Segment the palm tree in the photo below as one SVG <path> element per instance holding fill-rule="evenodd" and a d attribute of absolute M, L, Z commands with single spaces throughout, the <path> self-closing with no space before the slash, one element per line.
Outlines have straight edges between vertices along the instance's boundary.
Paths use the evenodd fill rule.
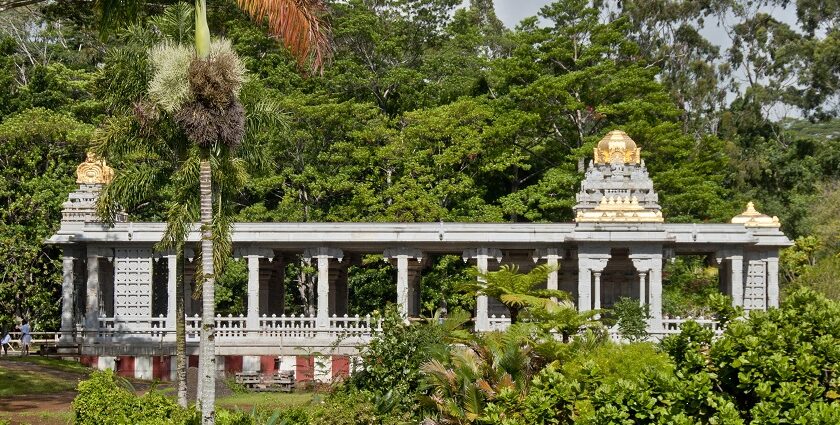
<path fill-rule="evenodd" d="M 559 300 L 569 300 L 569 295 L 566 291 L 541 289 L 542 285 L 546 282 L 548 274 L 557 270 L 545 264 L 534 267 L 529 273 L 520 273 L 517 265 L 504 265 L 497 271 L 483 273 L 476 268 L 471 269 L 470 274 L 478 279 L 476 279 L 461 285 L 461 290 L 479 295 L 485 295 L 499 300 L 508 310 L 512 325 L 517 323 L 522 310 L 529 307 L 545 308 Z"/>
<path fill-rule="evenodd" d="M 225 208 L 219 195 L 224 191 L 214 189 L 214 166 L 221 172 L 223 164 L 231 160 L 231 151 L 240 143 L 244 129 L 244 113 L 238 99 L 238 91 L 242 78 L 234 53 L 223 52 L 216 57 L 211 57 L 211 39 L 206 14 L 206 0 L 195 0 L 194 59 L 189 63 L 188 77 L 195 99 L 188 101 L 187 96 L 166 104 L 188 139 L 195 144 L 198 153 L 199 211 L 201 229 L 202 325 L 200 350 L 201 368 L 200 394 L 202 422 L 211 425 L 215 420 L 215 353 L 214 332 L 215 264 L 221 251 L 216 245 L 229 245 L 228 232 L 230 222 L 215 213 Z M 320 0 L 236 0 L 255 20 L 267 22 L 270 33 L 281 39 L 301 65 L 308 65 L 312 70 L 321 71 L 329 50 L 327 28 L 321 17 L 324 7 Z M 99 5 L 104 27 L 130 20 L 141 7 L 143 0 L 100 0 Z M 215 76 L 222 74 L 227 78 L 220 86 L 207 83 L 211 74 Z M 179 69 L 158 69 L 158 73 L 171 75 Z"/>

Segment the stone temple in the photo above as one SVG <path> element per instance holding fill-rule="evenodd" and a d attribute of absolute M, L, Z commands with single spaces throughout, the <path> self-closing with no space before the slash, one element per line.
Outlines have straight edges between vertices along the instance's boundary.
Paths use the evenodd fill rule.
<path fill-rule="evenodd" d="M 761 310 L 779 305 L 778 251 L 792 243 L 779 229 L 779 219 L 756 212 L 752 203 L 729 223 L 667 224 L 638 146 L 622 130 L 608 132 L 596 147 L 577 196 L 574 223 L 235 223 L 232 234 L 235 258 L 244 258 L 248 266 L 247 315 L 216 317 L 216 351 L 220 373 L 294 371 L 298 380 L 327 380 L 348 373 L 359 349 L 376 331 L 377 325 L 371 317 L 348 316 L 348 266 L 360 263 L 362 255 L 378 253 L 397 267 L 397 301 L 402 315 L 415 318 L 420 312 L 420 276 L 430 257 L 456 254 L 482 271 L 493 270 L 501 264 L 517 264 L 523 272 L 542 262 L 560 267 L 549 275 L 545 287 L 569 291 L 580 311 L 608 308 L 620 297 L 630 297 L 649 307 L 648 330 L 654 338 L 678 331 L 681 320 L 662 316 L 662 262 L 679 255 L 704 255 L 719 268 L 719 289 L 745 310 Z M 59 349 L 80 354 L 85 363 L 140 378 L 169 379 L 174 373 L 176 259 L 173 253 L 154 252 L 153 247 L 162 237 L 166 223 L 128 222 L 121 216 L 112 226 L 101 222 L 94 210 L 99 191 L 114 175 L 103 160 L 91 156 L 77 168 L 78 187 L 65 203 L 60 230 L 47 241 L 63 250 L 62 314 Z M 317 267 L 317 314 L 310 316 L 285 315 L 284 272 L 286 262 L 308 259 Z M 184 268 L 188 350 L 193 365 L 198 350 L 200 302 L 192 300 L 193 253 L 188 251 Z M 479 295 L 473 315 L 476 331 L 500 330 L 509 323 L 502 305 Z M 197 225 L 187 239 L 191 242 L 200 241 Z"/>

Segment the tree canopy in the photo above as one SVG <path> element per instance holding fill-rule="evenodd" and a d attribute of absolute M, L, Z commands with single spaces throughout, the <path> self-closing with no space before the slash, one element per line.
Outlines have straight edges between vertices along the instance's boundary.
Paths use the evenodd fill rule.
<path fill-rule="evenodd" d="M 569 221 L 584 165 L 599 137 L 616 127 L 625 130 L 638 143 L 660 196 L 667 222 L 725 222 L 753 199 L 762 212 L 779 217 L 788 236 L 817 238 L 813 249 L 782 266 L 792 281 L 808 274 L 796 265 L 816 266 L 830 275 L 838 249 L 826 200 L 836 197 L 840 166 L 837 99 L 840 88 L 840 36 L 836 11 L 809 2 L 716 0 L 707 2 L 558 0 L 510 29 L 500 22 L 489 1 L 417 0 L 327 2 L 334 52 L 322 74 L 300 75 L 298 62 L 268 33 L 266 23 L 256 23 L 233 2 L 209 2 L 208 18 L 212 33 L 228 38 L 249 72 L 240 95 L 247 116 L 279 116 L 282 122 L 249 122 L 247 133 L 260 155 L 245 188 L 230 196 L 233 218 L 242 221 L 437 221 L 522 222 Z M 94 23 L 101 19 L 85 1 L 0 3 L 0 82 L 0 135 L 3 157 L 0 210 L 5 261 L 0 262 L 0 301 L 6 315 L 31 315 L 38 327 L 54 327 L 57 311 L 35 305 L 55 296 L 60 280 L 57 252 L 41 243 L 58 225 L 60 205 L 73 187 L 72 170 L 84 157 L 94 129 L 118 124 L 139 129 L 134 107 L 145 98 L 150 65 L 137 40 L 159 40 L 162 34 L 180 34 L 189 43 L 191 20 L 178 20 L 176 1 L 142 3 L 131 25 L 100 33 Z M 432 266 L 438 279 L 424 279 L 424 294 L 439 286 L 449 302 L 469 308 L 469 301 L 452 291 L 465 270 L 444 257 Z M 128 209 L 133 220 L 163 220 L 176 193 L 164 191 Z M 387 266 L 369 262 L 354 272 L 361 291 L 391 296 L 371 283 L 391 278 Z M 703 29 L 717 25 L 732 38 L 731 46 L 717 46 L 705 37 Z M 785 6 L 797 11 L 796 23 L 782 22 L 767 14 L 766 7 Z M 129 157 L 111 165 L 128 170 L 133 164 Z M 240 279 L 230 279 L 231 291 L 242 291 Z M 374 301 L 364 300 L 364 309 L 377 308 Z M 178 21 L 183 27 L 160 27 Z M 794 111 L 782 120 L 779 111 Z"/>

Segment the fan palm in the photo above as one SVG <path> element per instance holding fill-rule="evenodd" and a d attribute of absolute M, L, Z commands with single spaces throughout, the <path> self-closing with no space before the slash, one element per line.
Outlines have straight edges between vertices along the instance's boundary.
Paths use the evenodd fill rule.
<path fill-rule="evenodd" d="M 545 308 L 559 300 L 569 300 L 569 295 L 566 291 L 543 289 L 541 288 L 547 280 L 547 275 L 557 269 L 547 265 L 541 265 L 534 267 L 529 273 L 520 273 L 517 265 L 503 265 L 498 271 L 482 272 L 474 267 L 469 273 L 478 279 L 460 285 L 461 290 L 479 295 L 485 295 L 499 300 L 508 310 L 512 325 L 517 323 L 522 310 L 529 307 Z"/>
<path fill-rule="evenodd" d="M 188 138 L 197 148 L 197 161 L 188 161 L 185 167 L 192 169 L 191 165 L 198 165 L 199 213 L 201 228 L 202 312 L 202 326 L 200 350 L 201 370 L 200 398 L 202 422 L 212 424 L 215 420 L 215 352 L 214 333 L 215 281 L 214 254 L 220 250 L 214 248 L 214 243 L 230 243 L 222 239 L 213 239 L 219 228 L 228 229 L 230 223 L 214 213 L 214 197 L 213 182 L 222 182 L 214 178 L 213 165 L 235 164 L 231 152 L 241 140 L 244 124 L 242 108 L 237 98 L 238 90 L 236 70 L 231 67 L 233 59 L 221 60 L 221 56 L 211 57 L 211 39 L 206 14 L 206 0 L 195 0 L 194 50 L 196 57 L 189 65 L 189 84 L 195 95 L 195 101 L 174 108 L 176 120 Z M 236 0 L 255 20 L 267 22 L 270 33 L 281 39 L 301 65 L 309 65 L 314 70 L 320 70 L 329 50 L 326 26 L 320 18 L 324 8 L 320 0 Z M 129 20 L 139 10 L 142 0 L 100 0 L 98 4 L 104 27 Z M 211 76 L 228 75 L 233 76 L 219 86 L 207 83 Z M 221 197 L 217 197 L 215 211 L 225 209 Z M 215 194 L 225 192 L 218 187 Z M 217 169 L 217 172 L 237 171 Z"/>

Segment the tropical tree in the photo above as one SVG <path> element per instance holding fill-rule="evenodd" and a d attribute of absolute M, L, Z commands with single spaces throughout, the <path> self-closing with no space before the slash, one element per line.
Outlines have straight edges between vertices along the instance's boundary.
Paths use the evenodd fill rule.
<path fill-rule="evenodd" d="M 477 278 L 461 285 L 461 290 L 498 299 L 508 310 L 512 325 L 518 322 L 521 310 L 530 307 L 546 309 L 555 304 L 559 300 L 569 300 L 569 295 L 566 291 L 544 289 L 540 287 L 546 282 L 548 274 L 557 269 L 544 264 L 535 267 L 527 273 L 520 273 L 518 265 L 503 265 L 498 271 L 488 272 L 482 272 L 475 268 L 471 269 L 470 273 Z"/>
<path fill-rule="evenodd" d="M 533 336 L 533 324 L 526 323 L 512 326 L 506 331 L 472 335 L 426 363 L 421 368 L 427 395 L 421 398 L 436 412 L 430 419 L 432 423 L 445 424 L 492 423 L 486 421 L 487 406 L 497 399 L 522 398 L 527 394 L 533 375 L 546 366 L 536 347 L 540 344 L 540 339 Z"/>
<path fill-rule="evenodd" d="M 211 43 L 207 14 L 206 0 L 195 0 L 194 51 L 189 51 L 178 45 L 162 46 L 156 56 L 163 58 L 150 82 L 150 93 L 162 109 L 171 114 L 185 136 L 194 145 L 189 149 L 195 154 L 184 167 L 192 173 L 197 165 L 199 189 L 199 214 L 201 227 L 202 325 L 200 352 L 201 365 L 200 398 L 202 423 L 215 423 L 215 345 L 214 340 L 215 266 L 223 251 L 213 245 L 229 246 L 229 221 L 214 213 L 224 209 L 220 187 L 214 195 L 214 165 L 218 173 L 232 172 L 241 176 L 232 153 L 244 136 L 245 119 L 239 93 L 244 77 L 244 67 L 228 42 Z M 320 71 L 327 57 L 329 45 L 325 25 L 321 18 L 325 6 L 318 0 L 291 1 L 238 0 L 239 5 L 259 22 L 267 22 L 270 32 L 282 40 L 300 65 Z M 104 27 L 133 19 L 143 0 L 121 1 L 105 0 L 99 3 Z M 169 227 L 175 231 L 185 231 L 186 227 Z"/>
<path fill-rule="evenodd" d="M 533 320 L 543 331 L 551 333 L 558 333 L 561 337 L 562 343 L 568 343 L 572 335 L 576 335 L 583 330 L 592 330 L 604 326 L 595 318 L 602 312 L 599 310 L 592 310 L 579 312 L 574 304 L 567 300 L 542 308 L 533 309 L 531 313 Z"/>

